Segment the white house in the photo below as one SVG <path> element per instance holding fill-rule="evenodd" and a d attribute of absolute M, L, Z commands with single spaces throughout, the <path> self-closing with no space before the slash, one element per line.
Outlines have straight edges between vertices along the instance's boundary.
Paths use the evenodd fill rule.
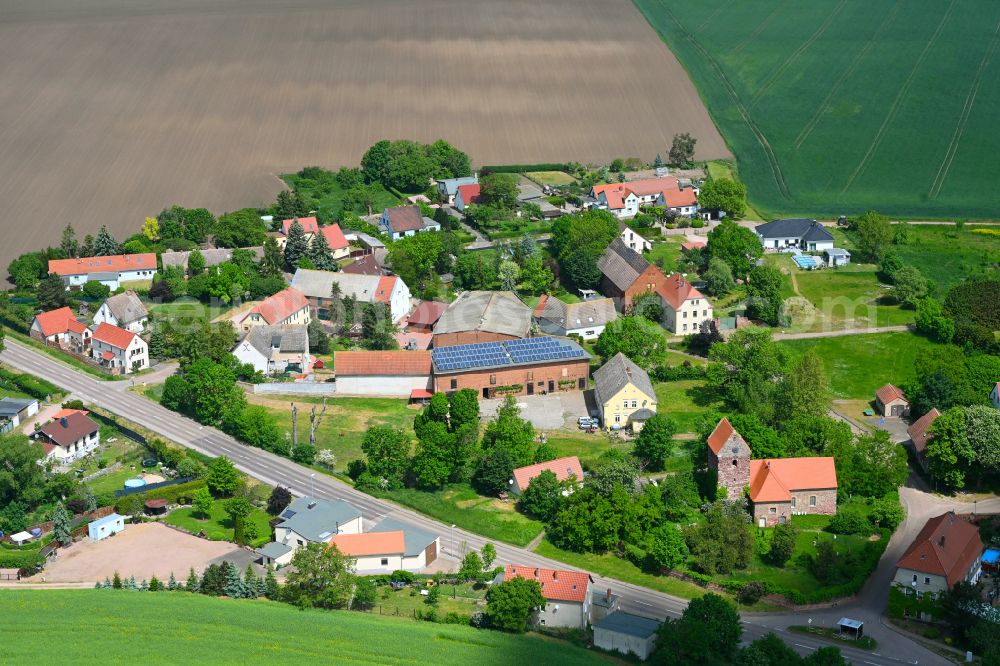
<path fill-rule="evenodd" d="M 252 308 L 240 321 L 240 326 L 244 331 L 248 331 L 253 327 L 270 325 L 274 326 L 303 325 L 308 325 L 311 319 L 310 314 L 309 302 L 303 293 L 291 286 L 265 299 Z"/>
<path fill-rule="evenodd" d="M 618 315 L 613 298 L 597 298 L 575 303 L 566 303 L 556 297 L 543 294 L 534 311 L 533 315 L 540 330 L 550 335 L 563 336 L 576 335 L 585 340 L 593 340 L 598 338 L 608 324 L 616 319 Z"/>
<path fill-rule="evenodd" d="M 420 232 L 431 231 L 435 232 L 440 231 L 440 225 L 432 219 L 421 216 L 421 210 L 417 205 L 385 208 L 379 223 L 384 232 L 388 234 L 392 240 L 397 240 L 406 236 L 412 236 Z"/>
<path fill-rule="evenodd" d="M 91 347 L 92 356 L 98 361 L 100 365 L 116 374 L 127 374 L 144 369 L 149 367 L 148 346 L 144 340 L 134 333 L 107 323 L 100 323 L 94 330 Z"/>
<path fill-rule="evenodd" d="M 478 185 L 479 179 L 475 176 L 437 180 L 438 193 L 440 200 L 447 205 L 453 205 L 459 186 L 468 185 Z"/>
<path fill-rule="evenodd" d="M 626 654 L 633 654 L 645 661 L 655 649 L 657 635 L 660 625 L 660 621 L 631 614 L 620 611 L 615 611 L 593 625 L 593 640 L 595 646 L 608 651 L 616 651 Z"/>
<path fill-rule="evenodd" d="M 669 275 L 657 291 L 665 305 L 663 325 L 671 332 L 677 335 L 684 335 L 698 333 L 702 324 L 714 318 L 712 304 L 696 288 L 679 273 Z"/>
<path fill-rule="evenodd" d="M 98 541 L 124 530 L 124 517 L 116 513 L 112 513 L 102 518 L 92 521 L 88 525 L 88 537 L 94 541 Z"/>
<path fill-rule="evenodd" d="M 467 184 L 459 187 L 455 196 L 453 204 L 455 209 L 459 211 L 464 211 L 467 206 L 471 204 L 478 204 L 482 203 L 481 188 L 480 184 Z"/>
<path fill-rule="evenodd" d="M 31 337 L 50 344 L 56 344 L 75 353 L 84 353 L 90 345 L 92 332 L 86 325 L 78 321 L 69 307 L 65 307 L 42 313 L 35 316 L 29 331 Z"/>
<path fill-rule="evenodd" d="M 415 391 L 428 392 L 432 390 L 432 352 L 425 350 L 389 350 L 385 351 L 337 351 L 334 356 L 334 364 L 336 375 L 336 388 L 338 395 L 371 395 L 406 398 L 413 396 Z"/>
<path fill-rule="evenodd" d="M 35 438 L 42 440 L 45 457 L 64 463 L 76 460 L 94 451 L 100 442 L 99 425 L 87 415 L 86 411 L 80 410 L 64 409 L 54 415 L 52 420 L 35 433 Z"/>
<path fill-rule="evenodd" d="M 552 627 L 564 627 L 576 629 L 585 629 L 589 623 L 592 599 L 591 586 L 593 582 L 589 574 L 580 572 L 535 568 L 537 567 L 507 565 L 503 573 L 499 574 L 493 584 L 505 582 L 517 577 L 538 581 L 547 604 L 536 612 L 534 620 L 537 624 Z"/>
<path fill-rule="evenodd" d="M 94 319 L 94 324 L 107 323 L 140 335 L 146 328 L 148 321 L 148 311 L 134 290 L 129 291 L 109 297 L 101 306 L 95 314 Z"/>
<path fill-rule="evenodd" d="M 436 534 L 390 517 L 387 517 L 371 528 L 370 533 L 385 533 L 399 531 L 404 533 L 404 550 L 401 569 L 408 571 L 419 571 L 430 565 L 436 560 L 441 549 L 440 536 Z"/>
<path fill-rule="evenodd" d="M 119 289 L 122 283 L 136 281 L 151 281 L 157 272 L 157 257 L 155 253 L 118 255 L 52 260 L 48 261 L 48 272 L 61 276 L 68 289 L 81 286 L 89 281 L 97 281 L 107 286 L 113 291 Z"/>
<path fill-rule="evenodd" d="M 623 241 L 628 247 L 641 254 L 644 252 L 651 250 L 652 246 L 651 242 L 624 224 L 618 224 L 621 231 L 620 236 Z"/>
<path fill-rule="evenodd" d="M 820 252 L 834 249 L 834 240 L 832 234 L 814 219 L 794 218 L 796 219 L 781 219 L 757 226 L 755 230 L 764 248 L 769 249 L 797 248 L 804 251 L 814 252 Z"/>
<path fill-rule="evenodd" d="M 26 399 L 19 399 L 8 397 L 0 399 L 0 433 L 6 433 L 11 431 L 20 425 L 22 421 L 36 414 L 39 408 L 37 400 L 32 398 Z"/>
<path fill-rule="evenodd" d="M 267 544 L 257 551 L 265 564 L 280 566 L 289 564 L 296 550 L 311 543 L 319 543 L 328 544 L 336 534 L 359 534 L 362 529 L 362 519 L 360 511 L 348 503 L 341 501 L 332 501 L 309 497 L 294 499 L 280 514 L 282 521 L 275 526 L 275 541 Z"/>
<path fill-rule="evenodd" d="M 353 296 L 358 303 L 371 303 L 380 302 L 388 304 L 393 322 L 397 322 L 409 313 L 411 305 L 411 291 L 399 276 L 366 275 L 305 269 L 299 268 L 293 277 L 291 286 L 302 293 L 308 300 L 314 316 L 327 320 L 337 314 L 329 311 L 332 289 L 335 283 L 339 286 L 341 297 Z"/>
<path fill-rule="evenodd" d="M 385 519 L 367 533 L 353 534 L 341 534 L 331 538 L 331 545 L 335 545 L 342 553 L 356 559 L 356 571 L 361 574 L 388 573 L 398 570 L 416 572 L 422 570 L 436 559 L 439 547 L 439 537 L 411 525 L 390 519 Z"/>
<path fill-rule="evenodd" d="M 682 183 L 673 177 L 659 177 L 620 183 L 594 185 L 590 193 L 594 207 L 607 210 L 620 219 L 633 218 L 641 207 L 659 206 L 683 216 L 689 217 L 695 215 L 698 209 L 697 197 L 698 189 Z"/>
<path fill-rule="evenodd" d="M 307 325 L 291 325 L 289 326 L 260 326 L 252 327 L 243 340 L 237 343 L 231 352 L 241 363 L 253 365 L 254 369 L 266 375 L 278 374 L 288 372 L 307 373 L 311 367 L 311 358 L 309 350 Z"/>

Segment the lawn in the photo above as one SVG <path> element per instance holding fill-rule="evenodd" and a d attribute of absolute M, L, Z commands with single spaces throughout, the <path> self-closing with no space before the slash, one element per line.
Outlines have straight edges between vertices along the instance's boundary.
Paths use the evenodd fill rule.
<path fill-rule="evenodd" d="M 363 457 L 360 446 L 367 428 L 372 425 L 387 425 L 411 433 L 413 420 L 419 411 L 418 406 L 408 406 L 406 399 L 359 398 L 328 398 L 326 413 L 317 432 L 317 447 L 331 449 L 337 457 L 335 469 L 342 472 L 351 460 Z M 309 431 L 309 412 L 312 407 L 322 402 L 322 398 L 299 396 L 247 395 L 249 403 L 265 405 L 277 419 L 279 429 L 290 436 L 292 428 L 290 404 L 294 402 L 298 407 L 298 435 L 301 441 L 308 441 Z"/>
<path fill-rule="evenodd" d="M 434 609 L 439 616 L 455 613 L 461 616 L 468 617 L 478 610 L 484 610 L 486 587 L 481 585 L 478 589 L 472 584 L 465 583 L 458 585 L 442 585 L 439 600 L 436 607 L 426 603 L 426 599 L 415 586 L 397 590 L 385 585 L 378 588 L 375 605 L 370 609 L 370 613 L 376 615 L 407 617 L 414 617 L 416 610 L 425 613 Z"/>
<path fill-rule="evenodd" d="M 678 426 L 678 432 L 697 432 L 697 424 L 702 415 L 714 409 L 721 409 L 722 403 L 708 387 L 704 380 L 682 380 L 655 384 L 658 401 L 658 413 L 667 415 L 674 419 Z"/>
<path fill-rule="evenodd" d="M 464 666 L 471 664 L 525 663 L 593 664 L 606 663 L 600 656 L 566 643 L 531 635 L 514 635 L 460 626 L 427 623 L 372 614 L 341 611 L 302 610 L 276 602 L 222 599 L 184 593 L 135 593 L 106 590 L 9 590 L 0 595 L 0 613 L 5 619 L 4 659 L 12 663 L 44 663 L 72 661 L 83 664 L 136 662 L 167 655 L 172 662 L 191 663 L 242 664 L 281 661 L 345 664 L 423 664 L 432 652 L 434 664 Z M 62 618 L 63 622 L 51 623 L 53 617 Z M 91 630 L 99 624 L 103 631 Z"/>
<path fill-rule="evenodd" d="M 685 242 L 684 237 L 678 236 L 667 236 L 652 242 L 652 248 L 643 255 L 649 262 L 659 265 L 662 258 L 665 272 L 669 273 L 677 268 L 677 262 L 682 253 L 681 243 Z"/>
<path fill-rule="evenodd" d="M 914 360 L 918 351 L 935 347 L 935 343 L 913 333 L 902 332 L 897 333 L 869 334 L 813 339 L 779 341 L 780 345 L 790 352 L 793 357 L 803 354 L 810 349 L 815 350 L 822 359 L 826 370 L 830 378 L 832 391 L 835 398 L 873 400 L 875 390 L 888 382 L 901 387 L 915 378 Z"/>
<path fill-rule="evenodd" d="M 216 500 L 213 504 L 208 519 L 204 519 L 190 507 L 179 508 L 168 514 L 164 519 L 166 523 L 186 530 L 194 534 L 204 531 L 207 538 L 213 541 L 232 541 L 234 534 L 234 524 L 225 509 L 226 500 Z M 251 516 L 258 529 L 258 537 L 250 545 L 258 548 L 271 540 L 270 516 L 262 510 L 255 508 Z"/>
<path fill-rule="evenodd" d="M 796 268 L 795 278 L 801 295 L 813 304 L 813 310 L 801 313 L 790 329 L 796 331 L 821 331 L 912 324 L 915 318 L 915 311 L 891 302 L 888 295 L 892 292 L 879 282 L 873 267 L 869 270 L 826 269 L 807 271 Z"/>
<path fill-rule="evenodd" d="M 572 184 L 577 182 L 575 178 L 564 172 L 560 171 L 538 171 L 534 172 L 528 172 L 523 175 L 543 186 L 554 186 L 558 187 Z"/>
<path fill-rule="evenodd" d="M 9 389 L 0 385 L 0 399 L 6 398 L 23 399 L 34 399 L 27 394 L 13 389 Z"/>
<path fill-rule="evenodd" d="M 628 453 L 633 445 L 618 438 L 611 438 L 604 432 L 590 433 L 585 433 L 581 431 L 572 434 L 564 431 L 548 432 L 547 444 L 555 450 L 559 457 L 577 456 L 585 468 L 591 468 L 596 465 L 602 454 L 610 450 L 617 450 Z"/>
<path fill-rule="evenodd" d="M 1000 236 L 972 233 L 973 227 L 969 226 L 960 231 L 951 226 L 922 225 L 912 227 L 910 233 L 911 241 L 904 245 L 894 246 L 895 250 L 903 261 L 918 268 L 925 277 L 935 282 L 942 297 L 948 288 L 959 282 L 967 276 L 977 274 L 991 267 L 995 267 L 1000 259 Z"/>
<path fill-rule="evenodd" d="M 444 522 L 481 535 L 487 538 L 522 546 L 531 542 L 544 528 L 541 522 L 528 518 L 517 511 L 515 500 L 504 502 L 495 498 L 484 497 L 476 493 L 470 486 L 463 484 L 454 484 L 435 492 L 429 492 L 412 489 L 403 489 L 384 493 L 385 497 Z"/>
<path fill-rule="evenodd" d="M 297 173 L 281 175 L 282 180 L 301 195 L 310 209 L 316 211 L 321 221 L 339 219 L 344 207 L 343 202 L 347 192 L 337 181 L 333 172 L 325 171 L 322 179 L 314 180 L 299 177 Z M 387 207 L 395 206 L 401 200 L 379 183 L 373 183 L 369 186 L 376 192 L 372 209 L 373 213 L 379 213 Z M 359 213 L 368 213 L 366 211 L 355 211 Z"/>
<path fill-rule="evenodd" d="M 772 215 L 831 217 L 874 209 L 894 215 L 917 217 L 996 217 L 1000 204 L 1000 192 L 992 183 L 1000 163 L 1000 139 L 993 122 L 1000 113 L 1000 87 L 979 85 L 995 79 L 995 27 L 1000 19 L 1000 3 L 983 0 L 959 0 L 955 3 L 921 0 L 903 4 L 891 0 L 851 3 L 834 0 L 774 3 L 769 0 L 749 0 L 735 4 L 729 0 L 633 0 L 685 66 L 737 160 L 739 173 L 757 210 Z"/>

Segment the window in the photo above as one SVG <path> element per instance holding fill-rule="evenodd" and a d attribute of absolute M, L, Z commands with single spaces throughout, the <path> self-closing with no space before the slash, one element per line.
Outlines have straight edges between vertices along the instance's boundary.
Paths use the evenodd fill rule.
<path fill-rule="evenodd" d="M 918 579 L 918 578 L 917 574 L 913 574 L 912 577 L 912 583 L 915 584 L 917 583 Z"/>
<path fill-rule="evenodd" d="M 931 583 L 931 578 L 928 576 L 927 575 L 924 579 L 924 584 L 926 585 L 930 585 Z"/>
<path fill-rule="evenodd" d="M 629 403 L 627 399 L 625 400 L 623 400 L 623 409 L 627 409 L 629 407 Z"/>
<path fill-rule="evenodd" d="M 707 310 L 703 310 L 703 317 L 707 317 Z"/>
<path fill-rule="evenodd" d="M 686 319 L 688 315 L 688 314 L 685 310 L 682 314 L 682 318 Z"/>
<path fill-rule="evenodd" d="M 632 408 L 636 408 L 637 406 L 637 400 L 634 400 L 634 398 L 631 402 L 631 406 Z"/>
<path fill-rule="evenodd" d="M 772 514 L 777 514 L 776 507 L 770 507 L 769 509 L 769 513 Z"/>
<path fill-rule="evenodd" d="M 489 382 L 492 386 L 496 384 L 496 375 L 492 373 L 489 377 Z"/>
<path fill-rule="evenodd" d="M 533 371 L 529 371 L 528 370 L 526 379 L 529 381 L 532 381 L 533 379 Z"/>
<path fill-rule="evenodd" d="M 456 378 L 452 378 L 450 381 L 450 386 L 451 390 L 455 390 L 457 389 L 457 385 L 458 383 Z"/>
<path fill-rule="evenodd" d="M 794 509 L 796 506 L 797 502 L 795 497 L 793 496 L 791 499 L 791 507 Z"/>
<path fill-rule="evenodd" d="M 621 416 L 620 414 L 616 414 L 614 419 L 616 423 L 619 423 L 621 420 Z"/>
<path fill-rule="evenodd" d="M 811 507 L 815 507 L 817 503 L 817 498 L 815 495 L 811 495 L 809 499 L 809 506 Z"/>
<path fill-rule="evenodd" d="M 687 324 L 683 324 L 682 329 L 683 331 L 687 331 L 688 327 L 688 325 Z"/>
<path fill-rule="evenodd" d="M 388 566 L 389 562 L 388 558 L 381 558 L 381 566 Z"/>

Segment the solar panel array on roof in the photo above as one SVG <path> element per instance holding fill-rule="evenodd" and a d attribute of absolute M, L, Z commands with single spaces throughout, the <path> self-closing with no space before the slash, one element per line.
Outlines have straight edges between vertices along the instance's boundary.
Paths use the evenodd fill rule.
<path fill-rule="evenodd" d="M 491 342 L 460 345 L 434 349 L 432 355 L 435 367 L 439 371 L 448 371 L 498 367 L 538 363 L 556 360 L 587 358 L 586 352 L 574 343 L 550 337 L 519 339 L 500 342 Z"/>

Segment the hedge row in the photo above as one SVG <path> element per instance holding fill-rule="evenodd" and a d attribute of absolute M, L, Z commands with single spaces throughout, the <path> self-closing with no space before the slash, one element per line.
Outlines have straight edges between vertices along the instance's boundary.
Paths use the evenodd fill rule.
<path fill-rule="evenodd" d="M 542 164 L 521 164 L 490 166 L 483 166 L 481 171 L 484 175 L 490 173 L 519 173 L 541 171 L 560 171 L 569 173 L 569 166 L 564 163 L 544 163 Z"/>
<path fill-rule="evenodd" d="M 0 385 L 14 390 L 18 390 L 31 396 L 37 399 L 44 399 L 51 395 L 63 393 L 61 389 L 55 385 L 45 380 L 30 375 L 14 373 L 0 367 Z"/>
<path fill-rule="evenodd" d="M 198 479 L 192 481 L 141 493 L 137 493 L 119 498 L 117 502 L 133 497 L 139 498 L 143 502 L 153 499 L 162 499 L 166 500 L 170 503 L 188 503 L 195 491 L 207 485 L 207 479 Z"/>
<path fill-rule="evenodd" d="M 21 570 L 28 569 L 33 569 L 42 566 L 46 559 L 36 551 L 9 551 L 5 550 L 0 552 L 0 568 L 13 568 Z"/>

